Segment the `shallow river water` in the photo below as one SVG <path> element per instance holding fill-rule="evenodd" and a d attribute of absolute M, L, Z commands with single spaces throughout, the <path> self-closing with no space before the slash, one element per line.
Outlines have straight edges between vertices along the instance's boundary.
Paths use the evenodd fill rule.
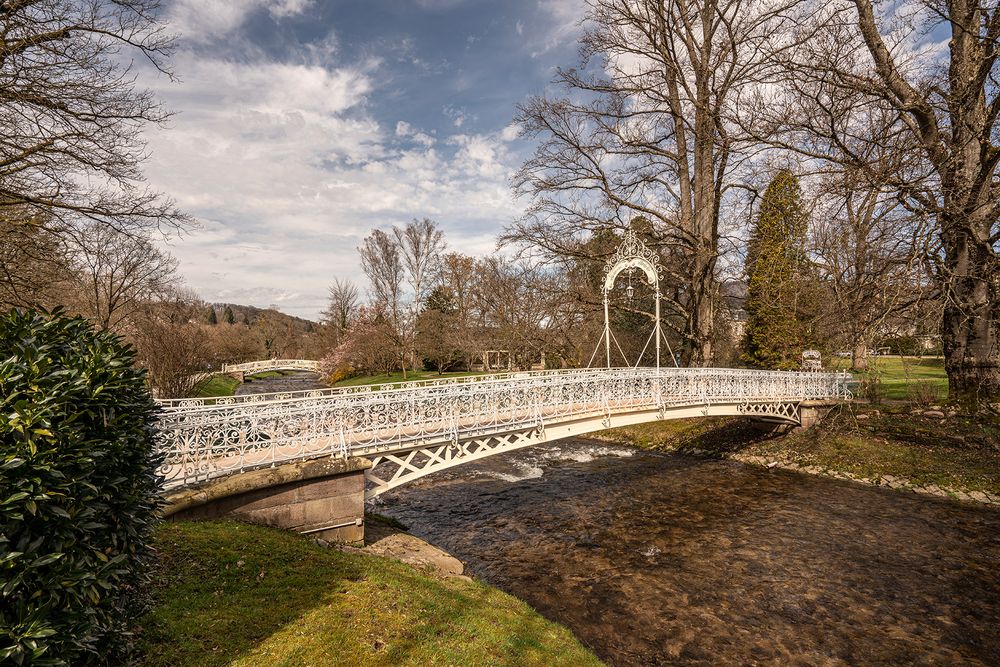
<path fill-rule="evenodd" d="M 566 625 L 601 658 L 614 665 L 859 665 L 1000 665 L 1000 511 L 785 471 L 763 469 L 730 462 L 648 452 L 575 439 L 528 449 L 447 470 L 377 498 L 375 510 L 406 522 L 412 533 L 450 552 L 466 564 L 468 572 L 523 599 L 545 615 Z"/>

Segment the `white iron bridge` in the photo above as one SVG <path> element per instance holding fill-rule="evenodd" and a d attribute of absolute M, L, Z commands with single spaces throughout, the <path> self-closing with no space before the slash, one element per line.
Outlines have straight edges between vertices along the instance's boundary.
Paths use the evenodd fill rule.
<path fill-rule="evenodd" d="M 318 372 L 320 368 L 320 362 L 313 360 L 291 359 L 270 359 L 236 364 L 223 364 L 221 373 L 237 373 L 252 374 L 269 371 L 292 370 Z"/>
<path fill-rule="evenodd" d="M 706 368 L 607 368 L 513 373 L 396 384 L 205 399 L 162 400 L 158 440 L 164 457 L 161 471 L 169 491 L 227 475 L 320 456 L 369 458 L 374 466 L 366 472 L 366 499 L 431 473 L 507 451 L 620 426 L 662 420 L 706 416 L 745 415 L 797 425 L 807 404 L 848 399 L 851 376 L 846 373 L 814 373 Z"/>

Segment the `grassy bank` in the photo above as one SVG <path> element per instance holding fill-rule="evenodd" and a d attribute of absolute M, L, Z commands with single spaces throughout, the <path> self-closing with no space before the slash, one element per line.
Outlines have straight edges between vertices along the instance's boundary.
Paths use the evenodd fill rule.
<path fill-rule="evenodd" d="M 203 380 L 195 386 L 190 395 L 195 398 L 210 398 L 234 395 L 235 390 L 241 382 L 229 375 L 218 374 Z"/>
<path fill-rule="evenodd" d="M 395 561 L 321 547 L 291 532 L 226 521 L 172 523 L 161 526 L 155 542 L 161 560 L 155 575 L 155 609 L 145 620 L 139 643 L 145 657 L 137 663 L 145 666 L 180 665 L 469 665 L 599 665 L 599 661 L 578 643 L 569 631 L 542 618 L 523 602 L 478 582 L 435 578 Z"/>
<path fill-rule="evenodd" d="M 631 443 L 644 448 L 668 451 L 688 451 L 728 458 L 762 457 L 767 460 L 847 473 L 863 479 L 876 480 L 887 476 L 907 480 L 915 486 L 985 492 L 1000 497 L 1000 420 L 985 418 L 974 419 L 957 415 L 943 419 L 914 414 L 902 407 L 892 410 L 858 409 L 856 405 L 835 409 L 819 426 L 780 435 L 766 430 L 748 419 L 726 418 L 668 421 L 610 430 L 598 434 L 599 438 Z"/>
<path fill-rule="evenodd" d="M 921 399 L 931 401 L 945 400 L 948 393 L 948 382 L 942 357 L 916 357 L 885 356 L 870 358 L 868 373 L 879 379 L 881 397 L 890 400 L 906 400 Z M 831 370 L 850 370 L 850 359 L 834 358 L 828 362 Z"/>

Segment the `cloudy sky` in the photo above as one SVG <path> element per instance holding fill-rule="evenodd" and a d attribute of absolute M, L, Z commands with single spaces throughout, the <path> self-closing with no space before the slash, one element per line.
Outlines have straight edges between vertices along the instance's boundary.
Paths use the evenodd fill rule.
<path fill-rule="evenodd" d="M 149 132 L 151 158 L 145 170 L 151 185 L 167 193 L 200 222 L 200 227 L 168 243 L 188 284 L 207 300 L 279 307 L 284 312 L 315 319 L 325 305 L 327 287 L 335 277 L 354 279 L 364 286 L 355 249 L 369 230 L 427 216 L 442 225 L 450 248 L 477 255 L 493 251 L 496 234 L 518 213 L 520 204 L 512 199 L 507 179 L 531 149 L 512 124 L 515 104 L 546 89 L 557 66 L 574 65 L 582 0 L 174 0 L 167 4 L 168 19 L 181 40 L 173 64 L 179 83 L 147 74 L 143 79 L 176 114 L 167 129 Z"/>

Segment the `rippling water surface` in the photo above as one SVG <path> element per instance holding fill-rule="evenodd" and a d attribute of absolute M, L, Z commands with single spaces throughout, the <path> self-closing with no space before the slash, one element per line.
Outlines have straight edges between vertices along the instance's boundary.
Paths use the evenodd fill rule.
<path fill-rule="evenodd" d="M 471 573 L 522 598 L 546 616 L 564 623 L 602 658 L 614 665 L 868 664 L 1000 665 L 1000 511 L 782 471 L 770 471 L 736 463 L 643 452 L 586 441 L 566 441 L 495 457 L 440 473 L 377 499 L 377 510 L 405 522 L 413 533 L 445 549 L 466 563 Z"/>

